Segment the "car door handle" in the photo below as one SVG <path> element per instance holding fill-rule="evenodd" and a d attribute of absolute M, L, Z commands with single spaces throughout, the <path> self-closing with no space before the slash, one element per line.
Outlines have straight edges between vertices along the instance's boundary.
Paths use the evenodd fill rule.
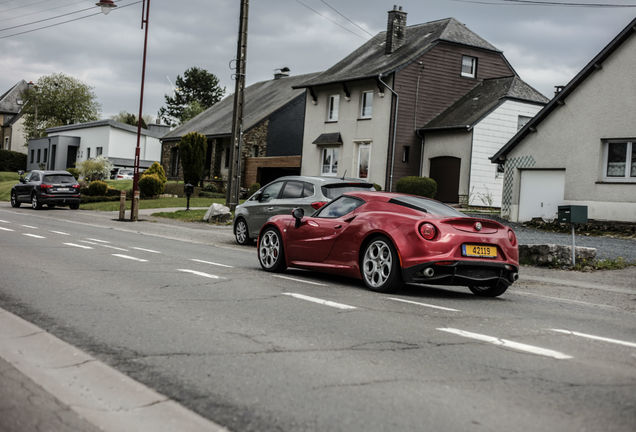
<path fill-rule="evenodd" d="M 271 207 L 267 208 L 267 211 L 272 211 L 276 208 L 274 207 Z"/>

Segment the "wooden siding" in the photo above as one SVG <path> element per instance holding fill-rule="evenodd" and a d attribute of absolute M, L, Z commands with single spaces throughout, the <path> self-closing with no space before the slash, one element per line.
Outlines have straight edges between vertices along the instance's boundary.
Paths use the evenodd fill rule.
<path fill-rule="evenodd" d="M 300 168 L 301 164 L 301 156 L 278 156 L 276 157 L 251 157 L 245 159 L 245 168 L 243 182 L 243 186 L 248 187 L 258 181 L 258 168 Z"/>
<path fill-rule="evenodd" d="M 484 79 L 498 77 L 511 76 L 515 74 L 501 53 L 493 52 L 449 43 L 441 42 L 421 57 L 395 74 L 395 90 L 399 95 L 399 101 L 393 183 L 393 187 L 402 176 L 419 175 L 422 145 L 421 140 L 415 133 L 416 128 L 423 126 Z M 463 55 L 476 57 L 478 61 L 476 78 L 461 77 L 461 64 Z M 403 146 L 410 146 L 408 163 L 402 162 L 402 150 Z M 389 184 L 391 151 L 390 149 L 387 159 L 387 189 Z"/>

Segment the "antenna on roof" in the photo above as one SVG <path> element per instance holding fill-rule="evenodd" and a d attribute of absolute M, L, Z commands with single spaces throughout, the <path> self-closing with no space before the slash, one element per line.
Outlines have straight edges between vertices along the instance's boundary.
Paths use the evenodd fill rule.
<path fill-rule="evenodd" d="M 347 171 L 346 169 L 343 175 L 342 180 L 344 180 L 346 176 Z"/>

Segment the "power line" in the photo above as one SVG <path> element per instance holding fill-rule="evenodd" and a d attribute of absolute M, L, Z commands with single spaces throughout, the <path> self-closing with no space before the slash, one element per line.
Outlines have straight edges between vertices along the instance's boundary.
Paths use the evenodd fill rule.
<path fill-rule="evenodd" d="M 60 6 L 56 6 L 51 8 L 45 9 L 39 9 L 35 11 L 27 13 L 20 15 L 9 17 L 5 17 L 9 20 L 14 20 L 20 18 L 22 18 L 28 16 L 41 14 L 48 11 L 66 8 L 67 7 L 86 2 L 83 0 L 79 0 L 81 1 L 72 1 L 66 4 Z"/>
<path fill-rule="evenodd" d="M 337 25 L 347 31 L 363 39 L 364 39 L 364 37 L 357 33 L 342 25 L 336 21 L 321 13 L 315 9 L 305 3 L 301 0 L 294 0 L 298 3 L 325 19 Z"/>
<path fill-rule="evenodd" d="M 91 6 L 91 7 L 55 16 L 31 22 L 26 24 L 22 24 L 4 28 L 0 28 L 0 31 L 10 30 L 31 25 L 63 17 L 72 15 L 89 10 L 93 10 L 96 6 Z"/>
<path fill-rule="evenodd" d="M 33 29 L 11 34 L 10 35 L 0 36 L 0 39 L 3 39 L 33 32 L 40 30 L 49 28 L 76 21 L 91 17 L 102 14 L 102 12 L 95 13 L 76 18 L 45 26 Z M 140 3 L 144 0 L 138 0 L 132 3 L 120 6 L 114 10 L 118 10 Z"/>
<path fill-rule="evenodd" d="M 503 6 L 532 6 L 555 7 L 569 7 L 592 8 L 635 8 L 636 4 L 626 4 L 604 3 L 591 3 L 569 2 L 550 1 L 528 0 L 490 0 L 492 1 L 484 0 L 448 0 L 450 1 L 475 4 Z"/>
<path fill-rule="evenodd" d="M 346 19 L 346 20 L 360 29 L 366 33 L 370 36 L 372 37 L 375 36 L 361 26 L 356 23 L 350 19 L 334 7 L 328 3 L 324 0 L 320 0 L 321 2 L 333 10 L 342 17 Z"/>

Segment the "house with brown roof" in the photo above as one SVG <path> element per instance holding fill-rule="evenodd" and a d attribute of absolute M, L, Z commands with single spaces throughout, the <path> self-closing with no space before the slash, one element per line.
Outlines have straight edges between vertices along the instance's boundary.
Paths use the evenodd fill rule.
<path fill-rule="evenodd" d="M 636 46 L 636 19 L 634 19 L 604 48 L 531 120 L 491 157 L 493 163 L 505 168 L 501 215 L 512 221 L 525 221 L 537 217 L 548 219 L 556 219 L 559 205 L 580 205 L 588 207 L 588 219 L 636 222 Z"/>
<path fill-rule="evenodd" d="M 471 124 L 470 135 L 474 134 L 474 126 L 480 119 L 462 112 L 470 107 L 469 101 L 461 100 L 472 91 L 487 90 L 479 107 L 482 113 L 489 113 L 505 101 L 519 100 L 533 109 L 522 109 L 523 115 L 530 116 L 546 99 L 522 82 L 501 51 L 455 19 L 449 18 L 410 26 L 406 25 L 406 12 L 399 6 L 388 12 L 387 30 L 380 33 L 324 72 L 298 86 L 307 90 L 307 95 L 301 175 L 349 176 L 364 179 L 380 185 L 384 190 L 394 190 L 398 180 L 405 176 L 431 176 L 443 187 L 450 182 L 455 185 L 447 196 L 441 196 L 445 201 L 458 202 L 460 194 L 467 195 L 471 183 L 466 175 L 476 154 L 466 149 L 473 141 L 465 132 L 455 134 L 461 138 L 445 153 L 439 149 L 443 134 L 436 126 L 442 127 L 459 121 L 464 129 Z M 451 173 L 437 163 L 445 156 L 458 158 L 459 165 Z M 519 118 L 509 114 L 506 120 L 514 124 L 513 135 Z M 502 82 L 484 83 L 497 78 L 508 78 Z M 457 113 L 447 111 L 454 103 Z M 431 147 L 438 150 L 426 151 L 430 141 Z M 455 156 L 461 147 L 462 156 Z"/>
<path fill-rule="evenodd" d="M 305 92 L 292 87 L 312 78 L 317 74 L 290 76 L 288 67 L 277 71 L 274 79 L 255 83 L 245 88 L 244 93 L 242 154 L 241 172 L 242 187 L 248 187 L 254 183 L 265 184 L 283 175 L 296 174 L 300 173 L 300 160 L 304 122 L 305 100 Z M 169 178 L 175 179 L 183 177 L 179 159 L 178 144 L 183 136 L 191 132 L 197 132 L 206 136 L 208 144 L 205 162 L 207 175 L 205 179 L 222 183 L 227 179 L 230 162 L 230 149 L 233 107 L 233 96 L 230 95 L 182 125 L 170 132 L 162 138 L 162 164 Z"/>

